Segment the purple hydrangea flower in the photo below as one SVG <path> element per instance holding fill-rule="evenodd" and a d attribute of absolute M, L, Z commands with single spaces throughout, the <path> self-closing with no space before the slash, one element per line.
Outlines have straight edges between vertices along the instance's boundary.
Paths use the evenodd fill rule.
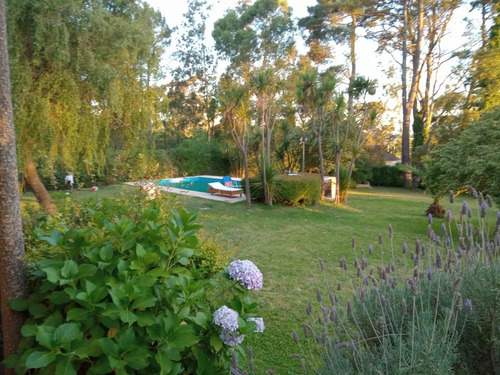
<path fill-rule="evenodd" d="M 224 344 L 228 345 L 233 346 L 240 344 L 244 339 L 245 335 L 240 335 L 238 331 L 235 332 L 228 330 L 223 329 L 221 335 L 220 333 L 220 337 Z"/>
<path fill-rule="evenodd" d="M 223 330 L 233 331 L 237 331 L 238 327 L 238 313 L 224 305 L 214 312 L 213 317 L 213 323 L 223 328 Z"/>
<path fill-rule="evenodd" d="M 248 289 L 258 290 L 262 288 L 263 282 L 263 278 L 262 274 L 255 264 L 249 260 L 238 260 L 230 263 L 229 267 L 229 271 L 230 277 L 234 280 L 240 281 L 241 285 L 242 285 Z"/>
<path fill-rule="evenodd" d="M 263 332 L 265 328 L 263 318 L 248 318 L 247 321 L 252 321 L 256 323 L 257 325 L 256 329 L 253 331 L 256 333 Z"/>

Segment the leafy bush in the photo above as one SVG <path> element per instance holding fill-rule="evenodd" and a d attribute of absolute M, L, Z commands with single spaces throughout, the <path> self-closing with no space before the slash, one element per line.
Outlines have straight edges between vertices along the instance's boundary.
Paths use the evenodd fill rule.
<path fill-rule="evenodd" d="M 453 216 L 451 209 L 446 216 L 446 221 L 441 223 L 442 237 L 433 231 L 433 217 L 429 216 L 428 243 L 416 239 L 413 250 L 404 242 L 401 255 L 396 255 L 392 242 L 392 227 L 389 228 L 390 248 L 385 250 L 381 234 L 379 240 L 382 262 L 384 252 L 393 254 L 389 262 L 371 268 L 367 262 L 375 250 L 369 245 L 367 255 L 363 249 L 359 254 L 353 238 L 354 270 L 350 272 L 346 258 L 340 258 L 340 268 L 351 273 L 353 280 L 352 290 L 357 292 L 349 301 L 339 301 L 327 279 L 331 271 L 326 271 L 324 262 L 320 259 L 320 264 L 325 276 L 328 298 L 324 299 L 320 289 L 317 293 L 319 315 L 314 314 L 312 304 L 307 307 L 308 321 L 303 324 L 303 336 L 294 331 L 292 335 L 300 350 L 299 357 L 304 372 L 311 371 L 320 374 L 398 374 L 402 373 L 415 374 L 491 374 L 500 372 L 500 331 L 498 324 L 500 309 L 500 213 L 493 229 L 485 221 L 487 205 L 474 189 L 473 196 L 477 197 L 479 218 L 474 221 L 471 208 L 464 203 Z M 456 245 L 452 239 L 452 232 L 458 235 Z M 452 231 L 453 219 L 457 228 Z"/>
<path fill-rule="evenodd" d="M 379 186 L 400 187 L 404 187 L 404 172 L 399 168 L 394 166 L 378 165 L 372 165 L 372 175 L 369 181 L 372 186 Z"/>
<path fill-rule="evenodd" d="M 11 307 L 19 311 L 27 311 L 30 315 L 22 329 L 23 336 L 17 353 L 6 360 L 7 366 L 15 368 L 18 373 L 35 372 L 42 374 L 155 374 L 177 374 L 186 373 L 207 374 L 226 373 L 231 355 L 231 346 L 238 348 L 245 335 L 264 327 L 254 313 L 257 304 L 253 303 L 248 294 L 248 289 L 259 289 L 262 285 L 262 276 L 256 267 L 248 261 L 230 263 L 229 271 L 216 278 L 207 279 L 200 263 L 203 259 L 197 234 L 201 227 L 195 223 L 195 215 L 182 210 L 172 212 L 170 221 L 165 220 L 157 208 L 149 207 L 131 217 L 107 220 L 102 212 L 88 212 L 89 225 L 81 228 L 67 228 L 50 225 L 47 232 L 40 227 L 34 232 L 35 244 L 40 243 L 38 258 L 33 263 L 32 281 L 34 288 L 28 299 L 12 301 Z M 221 315 L 222 310 L 229 312 L 231 319 Z"/>
<path fill-rule="evenodd" d="M 268 193 L 273 203 L 279 201 L 282 193 L 280 189 L 281 189 L 281 185 L 279 181 L 281 177 L 278 170 L 274 169 L 273 165 L 270 163 L 266 163 L 266 181 L 267 185 Z M 259 167 L 259 171 L 258 175 L 250 179 L 250 187 L 252 199 L 255 199 L 262 202 L 265 200 L 264 189 L 264 180 L 263 169 Z"/>
<path fill-rule="evenodd" d="M 425 170 L 424 179 L 426 188 L 435 196 L 444 196 L 449 190 L 464 191 L 468 185 L 473 186 L 487 194 L 490 194 L 500 205 L 500 149 L 498 145 L 500 141 L 500 106 L 496 106 L 481 115 L 480 119 L 473 123 L 456 138 L 431 152 L 425 163 Z"/>
<path fill-rule="evenodd" d="M 299 174 L 301 175 L 289 176 L 280 176 L 276 183 L 280 185 L 279 189 L 280 191 L 279 203 L 292 206 L 305 205 L 315 205 L 321 198 L 321 183 L 319 175 L 311 174 Z"/>
<path fill-rule="evenodd" d="M 230 167 L 229 160 L 222 154 L 220 145 L 217 140 L 209 140 L 204 132 L 199 132 L 194 138 L 185 139 L 171 152 L 172 158 L 177 166 L 179 171 L 179 175 L 190 176 L 202 174 L 221 175 L 228 174 Z"/>

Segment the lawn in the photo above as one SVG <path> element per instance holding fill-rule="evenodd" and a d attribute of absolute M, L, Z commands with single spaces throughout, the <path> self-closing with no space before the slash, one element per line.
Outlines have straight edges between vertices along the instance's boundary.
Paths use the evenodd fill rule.
<path fill-rule="evenodd" d="M 329 281 L 335 288 L 340 298 L 345 300 L 353 292 L 352 283 L 356 280 L 355 257 L 360 258 L 364 249 L 370 269 L 392 259 L 392 251 L 401 256 L 403 242 L 407 242 L 409 251 L 413 250 L 416 236 L 426 242 L 428 221 L 425 211 L 433 199 L 419 190 L 411 191 L 393 188 L 376 188 L 350 191 L 348 205 L 340 207 L 330 203 L 322 203 L 312 207 L 272 207 L 255 204 L 247 208 L 245 202 L 231 204 L 198 198 L 181 196 L 188 210 L 199 212 L 199 222 L 205 226 L 205 234 L 216 237 L 235 251 L 234 259 L 248 259 L 254 262 L 264 275 L 264 288 L 252 294 L 253 299 L 261 303 L 261 316 L 265 319 L 266 331 L 245 339 L 243 345 L 252 345 L 255 359 L 256 373 L 263 374 L 268 369 L 272 369 L 278 374 L 301 374 L 300 364 L 297 359 L 289 358 L 297 349 L 291 334 L 293 329 L 302 334 L 302 323 L 306 321 L 306 307 L 308 302 L 315 303 L 317 287 L 326 289 L 324 277 L 320 269 L 318 258 L 322 258 L 327 267 Z M 96 194 L 90 191 L 76 191 L 70 196 L 80 199 L 90 196 L 105 197 L 116 197 L 133 190 L 133 188 L 114 186 L 100 189 Z M 339 265 L 340 257 L 345 257 L 349 266 L 348 272 L 342 270 Z M 437 234 L 441 236 L 441 219 L 434 220 L 433 227 Z M 489 220 L 493 223 L 496 217 L 496 210 L 489 210 Z M 393 226 L 394 236 L 392 243 L 389 237 L 389 225 Z M 458 198 L 453 211 L 458 211 L 463 200 Z M 368 247 L 371 243 L 373 247 L 373 256 L 368 255 Z M 449 202 L 443 200 L 444 208 L 451 208 Z M 351 245 L 354 236 L 356 244 L 355 250 Z M 378 244 L 381 234 L 384 244 Z M 28 202 L 31 197 L 27 196 L 22 199 Z M 472 207 L 473 200 L 467 199 Z M 338 283 L 342 288 L 337 291 Z"/>
<path fill-rule="evenodd" d="M 426 242 L 428 220 L 425 211 L 433 199 L 421 191 L 411 191 L 393 188 L 375 188 L 350 191 L 347 207 L 324 203 L 311 207 L 271 207 L 254 204 L 249 210 L 244 203 L 228 204 L 195 198 L 189 199 L 186 204 L 189 209 L 199 211 L 199 219 L 205 226 L 208 233 L 216 234 L 233 246 L 237 247 L 236 258 L 252 260 L 264 274 L 264 288 L 252 297 L 262 303 L 262 313 L 266 326 L 266 331 L 245 342 L 253 347 L 257 373 L 264 373 L 266 369 L 273 369 L 278 374 L 301 373 L 299 361 L 288 357 L 297 350 L 291 335 L 292 330 L 302 333 L 301 325 L 307 318 L 305 311 L 308 302 L 315 302 L 317 287 L 326 289 L 324 277 L 320 269 L 318 258 L 322 258 L 329 269 L 329 282 L 333 285 L 341 284 L 340 296 L 348 295 L 352 288 L 352 280 L 356 278 L 356 271 L 353 265 L 355 256 L 361 259 L 361 250 L 365 250 L 370 268 L 379 265 L 383 255 L 385 264 L 392 258 L 388 228 L 391 223 L 394 233 L 393 248 L 396 255 L 401 255 L 403 242 L 407 242 L 409 251 L 413 250 L 416 236 Z M 340 268 L 338 260 L 345 256 L 350 267 L 347 273 Z M 441 220 L 434 220 L 433 227 L 437 234 L 441 236 Z M 490 209 L 489 218 L 494 222 L 497 213 Z M 373 244 L 373 257 L 368 255 L 368 244 Z M 379 245 L 379 234 L 383 235 L 384 246 Z M 454 211 L 459 210 L 461 202 L 456 201 Z M 356 249 L 351 248 L 353 235 L 356 242 Z M 443 200 L 442 204 L 448 209 L 451 205 Z"/>

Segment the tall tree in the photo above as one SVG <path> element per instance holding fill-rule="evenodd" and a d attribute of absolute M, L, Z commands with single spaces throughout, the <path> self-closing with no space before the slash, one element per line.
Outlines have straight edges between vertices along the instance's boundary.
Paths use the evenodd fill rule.
<path fill-rule="evenodd" d="M 3 352 L 4 358 L 16 352 L 21 335 L 21 327 L 23 323 L 23 314 L 10 309 L 9 302 L 14 299 L 27 297 L 27 285 L 24 264 L 24 244 L 19 200 L 18 177 L 15 136 L 9 74 L 5 0 L 0 0 L 0 267 L 2 271 L 0 275 L 0 293 L 2 324 Z M 6 369 L 5 374 L 15 374 L 14 369 Z"/>
<path fill-rule="evenodd" d="M 43 201 L 48 212 L 52 210 L 48 195 L 37 174 L 51 175 L 57 163 L 66 169 L 89 173 L 103 168 L 106 162 L 106 152 L 111 145 L 116 148 L 138 147 L 147 143 L 152 123 L 152 108 L 151 81 L 159 72 L 158 66 L 169 31 L 161 15 L 142 2 L 127 0 L 118 3 L 105 0 L 92 1 L 92 5 L 83 0 L 51 0 L 47 2 L 34 2 L 29 0 L 9 1 L 9 30 L 15 121 L 18 135 L 19 153 L 27 180 L 39 200 Z"/>
<path fill-rule="evenodd" d="M 266 204 L 272 204 L 266 177 L 270 156 L 271 141 L 275 119 L 278 113 L 276 103 L 273 98 L 277 97 L 280 89 L 277 83 L 284 80 L 289 71 L 288 67 L 295 56 L 293 28 L 290 12 L 285 3 L 274 0 L 257 0 L 252 4 L 242 0 L 236 8 L 226 13 L 224 17 L 216 21 L 212 35 L 215 41 L 215 48 L 230 64 L 225 73 L 244 83 L 249 84 L 255 96 L 256 120 L 261 129 L 262 165 L 263 186 Z"/>
<path fill-rule="evenodd" d="M 221 91 L 219 98 L 220 104 L 220 108 L 224 124 L 228 126 L 232 137 L 242 157 L 244 166 L 245 189 L 246 203 L 249 208 L 251 205 L 251 200 L 249 178 L 248 156 L 249 148 L 249 134 L 250 112 L 250 105 L 246 87 L 235 82 L 229 78 L 221 83 L 225 86 Z"/>
<path fill-rule="evenodd" d="M 199 128 L 203 129 L 210 137 L 214 129 L 214 117 L 213 107 L 215 103 L 214 89 L 217 65 L 214 49 L 208 42 L 206 33 L 207 19 L 210 13 L 211 7 L 206 0 L 188 0 L 188 10 L 183 16 L 182 27 L 177 31 L 182 32 L 176 39 L 176 48 L 172 55 L 176 61 L 171 63 L 173 67 L 172 74 L 173 81 L 169 84 L 169 91 L 171 115 L 169 119 L 170 125 L 179 129 L 185 135 L 190 135 Z"/>

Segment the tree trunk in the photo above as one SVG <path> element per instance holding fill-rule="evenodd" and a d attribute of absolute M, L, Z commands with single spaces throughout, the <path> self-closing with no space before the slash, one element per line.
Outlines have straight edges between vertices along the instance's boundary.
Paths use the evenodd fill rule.
<path fill-rule="evenodd" d="M 33 192 L 38 202 L 43 206 L 45 211 L 48 215 L 52 215 L 56 213 L 56 207 L 53 203 L 49 194 L 39 177 L 36 167 L 30 156 L 26 156 L 25 165 L 24 167 L 25 179 L 27 183 Z"/>
<path fill-rule="evenodd" d="M 10 86 L 7 40 L 5 0 L 0 0 L 0 271 L 0 291 L 3 343 L 3 352 L 4 358 L 16 352 L 21 335 L 21 328 L 24 318 L 23 314 L 10 309 L 9 300 L 27 297 L 27 284 L 23 259 L 25 255 L 19 197 L 16 150 Z M 5 374 L 15 374 L 14 369 L 6 369 Z"/>
<path fill-rule="evenodd" d="M 245 177 L 244 182 L 245 180 L 245 187 L 246 203 L 248 208 L 252 207 L 251 206 L 251 201 L 250 186 L 249 175 L 248 160 L 248 156 L 246 153 L 242 153 L 243 158 L 244 162 Z"/>

